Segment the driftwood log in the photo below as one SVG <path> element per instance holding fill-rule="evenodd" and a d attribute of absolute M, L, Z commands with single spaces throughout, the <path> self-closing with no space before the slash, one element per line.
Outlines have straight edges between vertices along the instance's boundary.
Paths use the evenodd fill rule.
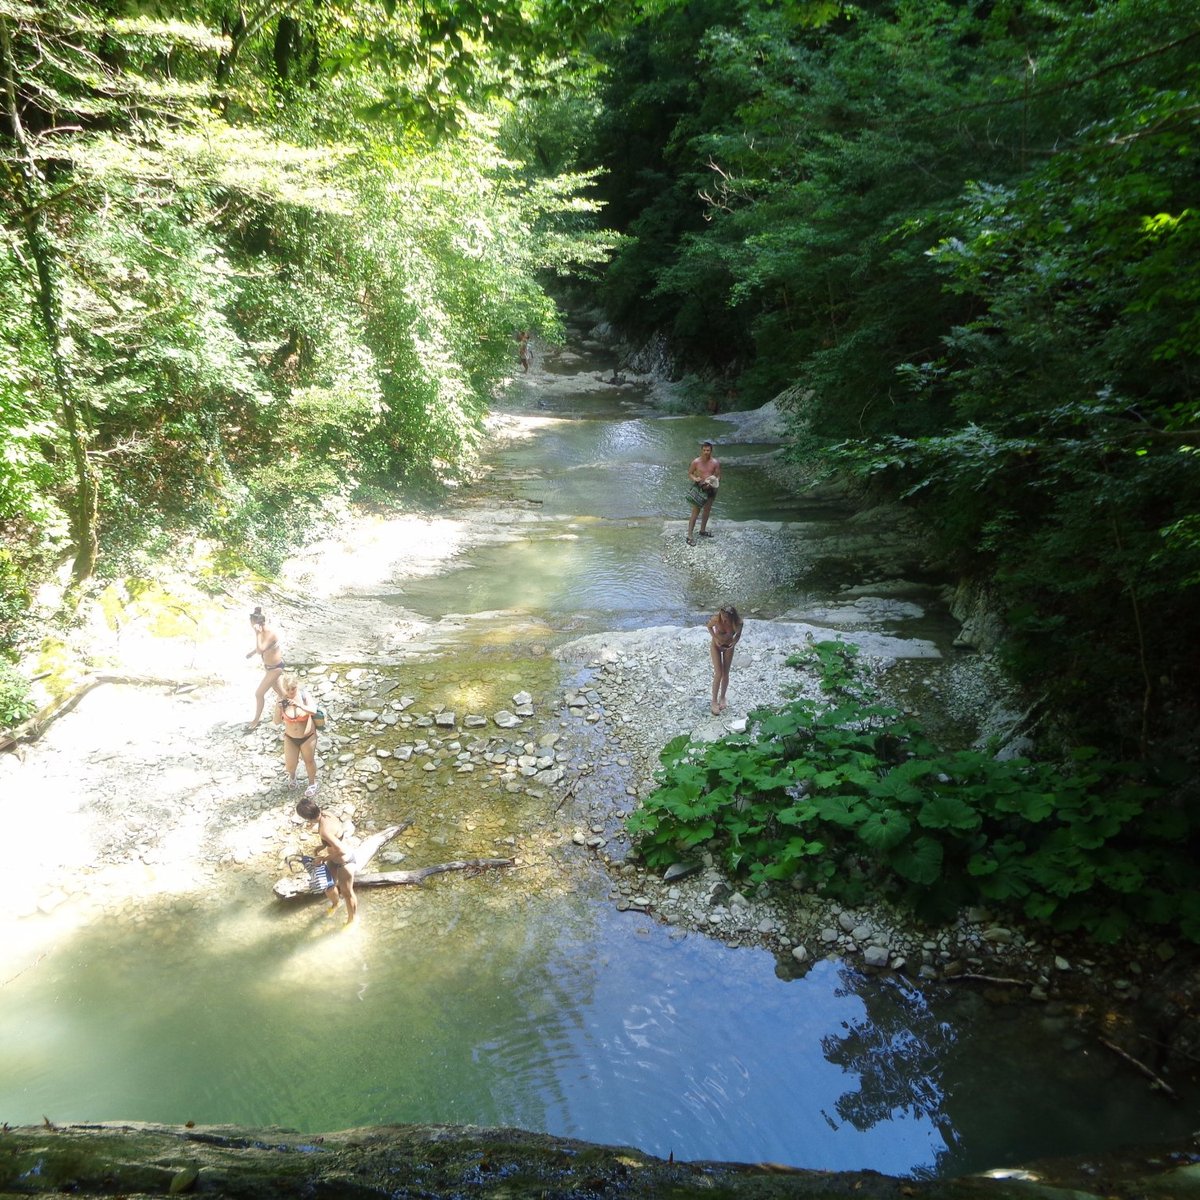
<path fill-rule="evenodd" d="M 359 872 L 355 877 L 355 888 L 411 885 L 418 886 L 429 877 L 446 872 L 508 867 L 515 865 L 512 858 L 494 858 L 451 861 L 415 869 L 383 872 L 368 872 L 362 871 L 378 851 L 412 823 L 405 822 L 384 829 L 363 840 L 354 850 Z M 317 895 L 310 890 L 307 870 L 278 879 L 272 889 L 278 898 L 289 900 Z"/>
<path fill-rule="evenodd" d="M 90 676 L 59 699 L 48 705 L 23 724 L 7 733 L 0 734 L 0 753 L 14 750 L 21 744 L 31 743 L 39 739 L 54 722 L 74 709 L 89 692 L 100 685 L 111 684 L 130 686 L 171 688 L 176 693 L 221 682 L 215 677 L 199 676 L 189 679 L 183 679 L 113 673 L 102 673 Z"/>

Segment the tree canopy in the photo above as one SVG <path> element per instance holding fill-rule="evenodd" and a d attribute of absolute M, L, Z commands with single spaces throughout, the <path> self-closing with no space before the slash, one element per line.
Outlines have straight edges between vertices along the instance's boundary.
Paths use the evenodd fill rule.
<path fill-rule="evenodd" d="M 1193 711 L 1200 569 L 1197 374 L 1197 58 L 1200 24 L 1188 7 L 1165 0 L 1093 0 L 1065 3 L 888 1 L 827 6 L 820 23 L 792 5 L 695 3 L 622 31 L 613 42 L 601 113 L 583 160 L 609 166 L 600 190 L 625 241 L 603 283 L 612 317 L 669 334 L 686 368 L 729 378 L 748 407 L 783 393 L 792 409 L 798 446 L 858 475 L 877 492 L 917 503 L 958 570 L 992 580 L 1011 631 L 1011 663 L 1058 707 L 1138 750 L 1185 733 Z"/>
<path fill-rule="evenodd" d="M 210 537 L 246 562 L 266 565 L 322 513 L 379 488 L 441 480 L 459 470 L 472 452 L 491 389 L 510 367 L 515 327 L 556 335 L 557 314 L 542 285 L 546 275 L 600 261 L 609 243 L 599 225 L 585 226 L 587 175 L 530 171 L 500 144 L 519 91 L 549 88 L 557 63 L 622 6 L 560 3 L 311 3 L 267 0 L 257 7 L 199 3 L 174 7 L 69 0 L 36 6 L 0 0 L 0 202 L 6 215 L 0 259 L 0 439 L 1 578 L 0 639 L 12 645 L 31 584 L 65 554 L 78 581 L 170 543 L 181 532 Z"/>

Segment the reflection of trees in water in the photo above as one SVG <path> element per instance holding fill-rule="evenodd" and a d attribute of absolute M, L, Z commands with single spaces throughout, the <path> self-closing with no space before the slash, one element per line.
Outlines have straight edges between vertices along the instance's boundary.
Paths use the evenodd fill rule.
<path fill-rule="evenodd" d="M 845 965 L 838 971 L 843 984 L 835 993 L 840 996 L 856 995 L 867 1012 L 855 1022 L 843 1022 L 844 1034 L 828 1034 L 821 1040 L 825 1059 L 858 1079 L 858 1090 L 844 1093 L 836 1103 L 838 1117 L 863 1132 L 882 1122 L 911 1117 L 926 1120 L 939 1130 L 949 1148 L 957 1142 L 957 1134 L 944 1108 L 946 1097 L 942 1084 L 942 1059 L 946 1049 L 955 1039 L 954 1029 L 932 1012 L 924 996 L 893 977 L 870 978 Z"/>

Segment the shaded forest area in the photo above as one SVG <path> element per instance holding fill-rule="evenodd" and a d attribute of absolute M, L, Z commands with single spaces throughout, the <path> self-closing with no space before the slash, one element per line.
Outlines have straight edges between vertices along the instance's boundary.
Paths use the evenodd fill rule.
<path fill-rule="evenodd" d="M 1200 341 L 1197 135 L 1200 20 L 1191 6 L 1157 0 L 1075 3 L 875 3 L 814 7 L 696 1 L 628 31 L 613 54 L 586 160 L 607 167 L 598 185 L 607 218 L 625 237 L 602 284 L 608 313 L 621 326 L 664 332 L 722 406 L 753 407 L 783 392 L 794 418 L 798 449 L 855 474 L 880 493 L 919 505 L 957 571 L 990 581 L 1010 631 L 1009 665 L 1100 744 L 1134 756 L 1194 743 L 1200 567 L 1197 364 Z"/>
<path fill-rule="evenodd" d="M 1080 735 L 1178 778 L 1193 770 L 1200 570 L 1195 375 L 1200 334 L 1196 196 L 1200 23 L 1191 6 L 1165 0 L 874 2 L 459 0 L 175 4 L 0 1 L 0 199 L 5 215 L 0 274 L 0 521 L 0 638 L 12 662 L 30 645 L 30 595 L 68 561 L 80 589 L 95 575 L 129 573 L 200 538 L 206 570 L 270 569 L 286 549 L 354 504 L 395 501 L 468 469 L 492 389 L 513 369 L 517 330 L 556 338 L 555 280 L 587 279 L 613 323 L 634 339 L 665 338 L 698 406 L 749 407 L 781 396 L 794 422 L 795 451 L 921 508 L 953 570 L 989 581 L 1010 631 L 1009 664 Z M 0 722 L 19 717 L 21 680 L 0 666 Z"/>

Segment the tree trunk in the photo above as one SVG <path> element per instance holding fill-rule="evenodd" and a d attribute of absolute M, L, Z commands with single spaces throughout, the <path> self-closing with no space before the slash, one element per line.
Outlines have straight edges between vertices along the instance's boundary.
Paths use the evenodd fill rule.
<path fill-rule="evenodd" d="M 76 482 L 76 495 L 70 519 L 75 550 L 73 576 L 77 583 L 89 578 L 95 569 L 98 552 L 98 487 L 94 470 L 87 456 L 86 437 L 81 425 L 75 386 L 64 349 L 62 323 L 62 303 L 55 251 L 45 225 L 42 211 L 51 197 L 22 124 L 16 89 L 14 59 L 7 21 L 0 15 L 0 67 L 7 117 L 16 151 L 18 192 L 24 234 L 35 266 L 35 288 L 38 312 L 52 368 L 54 385 L 68 441 Z"/>

